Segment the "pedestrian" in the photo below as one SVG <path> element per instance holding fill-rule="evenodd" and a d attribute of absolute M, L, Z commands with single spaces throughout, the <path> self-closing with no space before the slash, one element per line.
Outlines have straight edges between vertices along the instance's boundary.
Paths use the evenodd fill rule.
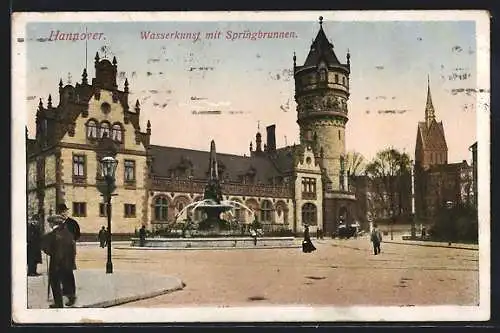
<path fill-rule="evenodd" d="M 310 253 L 316 250 L 316 249 L 312 242 L 310 238 L 309 230 L 309 226 L 307 224 L 305 225 L 304 226 L 304 239 L 302 243 L 302 248 L 304 253 Z"/>
<path fill-rule="evenodd" d="M 66 276 L 67 282 L 62 284 L 65 288 L 63 290 L 63 295 L 68 297 L 68 301 L 65 305 L 69 306 L 73 305 L 76 301 L 76 287 L 74 275 L 73 270 L 77 269 L 76 264 L 76 242 L 80 237 L 80 228 L 78 222 L 70 217 L 69 217 L 68 213 L 68 209 L 64 203 L 56 205 L 56 213 L 64 218 L 64 223 L 68 230 L 73 236 L 73 248 L 74 248 L 72 252 L 73 256 L 73 269 Z"/>
<path fill-rule="evenodd" d="M 145 245 L 146 233 L 146 229 L 145 225 L 142 225 L 141 230 L 140 228 L 139 233 L 140 247 L 144 247 Z"/>
<path fill-rule="evenodd" d="M 250 231 L 250 233 L 252 237 L 254 242 L 254 246 L 258 245 L 257 244 L 257 234 L 256 230 L 252 227 Z"/>
<path fill-rule="evenodd" d="M 373 228 L 371 234 L 371 242 L 373 243 L 374 255 L 376 255 L 380 253 L 381 252 L 380 248 L 380 244 L 382 240 L 382 234 L 380 230 L 378 228 L 377 224 L 373 224 Z"/>
<path fill-rule="evenodd" d="M 74 254 L 74 238 L 68 227 L 64 222 L 64 218 L 60 215 L 53 215 L 48 218 L 49 225 L 51 230 L 42 237 L 41 245 L 44 252 L 51 257 L 48 271 L 49 277 L 49 284 L 52 292 L 54 303 L 49 305 L 50 308 L 64 308 L 63 302 L 64 290 L 68 290 L 70 281 L 68 276 L 73 274 Z M 75 301 L 68 300 L 67 306 L 73 305 Z"/>
<path fill-rule="evenodd" d="M 104 226 L 102 226 L 102 227 L 98 234 L 98 239 L 100 243 L 100 247 L 103 248 L 107 245 L 107 234 L 106 230 Z"/>
<path fill-rule="evenodd" d="M 41 275 L 37 272 L 37 265 L 42 263 L 41 238 L 41 232 L 38 220 L 38 216 L 33 216 L 31 221 L 28 222 L 27 227 L 27 263 L 28 269 L 27 276 L 37 276 Z"/>

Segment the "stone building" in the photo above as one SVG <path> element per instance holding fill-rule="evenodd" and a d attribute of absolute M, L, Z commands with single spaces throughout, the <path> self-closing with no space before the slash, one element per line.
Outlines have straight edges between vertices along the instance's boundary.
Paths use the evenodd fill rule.
<path fill-rule="evenodd" d="M 462 203 L 469 203 L 473 202 L 473 173 L 472 169 L 465 160 L 457 163 L 448 163 L 448 152 L 443 123 L 437 121 L 431 95 L 430 86 L 428 81 L 427 100 L 425 110 L 425 121 L 418 123 L 415 153 L 415 175 L 414 179 L 415 201 L 415 214 L 417 223 L 430 223 L 439 209 L 444 206 L 447 201 L 451 201 L 455 204 Z"/>
<path fill-rule="evenodd" d="M 207 151 L 202 151 L 150 144 L 152 125 L 148 120 L 145 133 L 141 129 L 141 107 L 138 101 L 129 105 L 129 83 L 127 79 L 122 89 L 116 85 L 117 60 L 101 59 L 96 53 L 95 62 L 95 76 L 89 85 L 85 68 L 80 82 L 74 86 L 59 84 L 59 103 L 54 106 L 50 95 L 45 106 L 41 99 L 36 118 L 36 139 L 26 138 L 27 144 L 28 181 L 27 198 L 28 215 L 38 214 L 43 219 L 55 209 L 56 204 L 64 202 L 70 209 L 70 213 L 79 221 L 84 234 L 95 234 L 107 220 L 105 206 L 97 188 L 102 180 L 99 163 L 104 153 L 99 149 L 104 137 L 113 141 L 117 152 L 117 187 L 112 202 L 113 234 L 130 234 L 143 223 L 150 229 L 160 228 L 188 217 L 179 215 L 187 205 L 202 198 L 209 171 L 209 141 L 207 137 Z M 260 132 L 256 132 L 255 143 L 251 141 L 249 156 L 217 153 L 218 171 L 224 199 L 238 201 L 252 209 L 254 214 L 240 208 L 232 211 L 230 217 L 244 224 L 252 223 L 255 215 L 265 231 L 288 230 L 301 233 L 306 222 L 312 233 L 321 228 L 328 233 L 333 232 L 340 221 L 350 222 L 356 219 L 355 196 L 349 189 L 345 164 L 345 134 L 348 111 L 350 61 L 347 53 L 347 64 L 340 63 L 324 31 L 320 17 L 320 27 L 303 66 L 298 66 L 294 54 L 295 97 L 297 101 L 297 120 L 300 130 L 300 145 L 276 147 L 276 125 L 267 126 L 265 144 Z M 193 212 L 195 221 L 202 219 L 198 212 Z"/>
<path fill-rule="evenodd" d="M 348 116 L 349 85 L 350 65 L 350 54 L 347 53 L 347 63 L 340 63 L 333 49 L 333 45 L 328 39 L 323 29 L 322 17 L 319 18 L 320 29 L 311 45 L 309 53 L 303 65 L 298 67 L 295 54 L 294 57 L 295 99 L 297 103 L 297 120 L 300 130 L 300 144 L 312 148 L 322 170 L 322 181 L 324 189 L 323 209 L 324 213 L 324 230 L 328 233 L 333 232 L 341 221 L 349 223 L 355 219 L 355 196 L 349 189 L 345 161 L 346 152 L 345 133 Z"/>

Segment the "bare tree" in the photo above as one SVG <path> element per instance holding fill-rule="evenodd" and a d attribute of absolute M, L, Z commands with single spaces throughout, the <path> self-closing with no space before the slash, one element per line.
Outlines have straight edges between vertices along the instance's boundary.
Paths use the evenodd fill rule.
<path fill-rule="evenodd" d="M 346 170 L 348 179 L 351 179 L 364 173 L 366 165 L 366 161 L 363 155 L 362 156 L 359 152 L 353 151 L 349 151 L 346 155 Z"/>

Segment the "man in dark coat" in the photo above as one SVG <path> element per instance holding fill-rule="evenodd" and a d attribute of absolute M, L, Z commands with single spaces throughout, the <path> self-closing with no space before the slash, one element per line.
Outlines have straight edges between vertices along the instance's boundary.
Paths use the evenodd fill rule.
<path fill-rule="evenodd" d="M 107 240 L 107 232 L 104 226 L 102 226 L 102 227 L 98 234 L 98 239 L 100 243 L 100 247 L 103 248 L 106 246 Z"/>
<path fill-rule="evenodd" d="M 49 273 L 49 282 L 53 295 L 54 303 L 50 305 L 50 308 L 63 308 L 63 292 L 65 288 L 67 290 L 68 276 L 73 274 L 74 250 L 74 239 L 72 234 L 67 226 L 64 222 L 64 218 L 59 215 L 55 215 L 48 218 L 49 225 L 53 229 L 42 237 L 42 248 L 44 252 L 50 256 Z M 61 289 L 61 283 L 63 287 L 63 291 Z"/>
<path fill-rule="evenodd" d="M 312 243 L 309 232 L 309 227 L 308 225 L 304 225 L 304 239 L 302 245 L 304 254 L 305 253 L 310 253 L 316 250 L 315 246 Z"/>
<path fill-rule="evenodd" d="M 66 227 L 73 237 L 73 269 L 76 269 L 76 242 L 80 237 L 80 229 L 79 225 L 76 220 L 72 219 L 68 214 L 68 209 L 64 203 L 62 204 L 58 204 L 56 208 L 56 214 L 58 214 L 64 218 L 64 223 Z M 65 283 L 63 283 L 63 295 L 68 297 L 68 301 L 65 305 L 69 306 L 73 305 L 76 301 L 76 287 L 74 275 L 72 270 L 67 274 Z"/>
<path fill-rule="evenodd" d="M 141 229 L 139 231 L 140 247 L 144 247 L 145 245 L 146 233 L 146 229 L 145 225 L 142 225 Z"/>
<path fill-rule="evenodd" d="M 28 222 L 27 227 L 27 256 L 28 272 L 28 276 L 38 276 L 37 269 L 38 264 L 42 263 L 41 246 L 41 231 L 38 222 L 37 216 L 34 216 L 31 221 Z"/>

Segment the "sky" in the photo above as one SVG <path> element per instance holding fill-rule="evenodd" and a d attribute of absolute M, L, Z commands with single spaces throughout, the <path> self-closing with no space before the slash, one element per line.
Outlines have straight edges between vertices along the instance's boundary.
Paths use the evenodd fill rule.
<path fill-rule="evenodd" d="M 141 104 L 141 129 L 145 131 L 147 119 L 152 123 L 152 144 L 208 150 L 213 138 L 219 152 L 249 155 L 249 141 L 255 142 L 255 135 L 259 125 L 265 143 L 265 127 L 275 123 L 277 147 L 299 143 L 293 76 L 293 52 L 297 57 L 297 64 L 302 65 L 319 28 L 318 18 L 298 21 L 249 21 L 75 22 L 33 22 L 27 24 L 23 41 L 26 45 L 26 105 L 29 135 L 33 138 L 36 109 L 40 98 L 46 103 L 48 95 L 52 94 L 53 104 L 58 105 L 58 83 L 61 78 L 65 84 L 80 82 L 83 68 L 87 65 L 89 80 L 94 76 L 94 57 L 96 52 L 109 59 L 116 55 L 118 63 L 118 87 L 123 90 L 124 79 L 128 77 L 131 106 L 137 98 Z M 478 87 L 477 79 L 476 25 L 474 21 L 349 21 L 329 19 L 325 15 L 323 27 L 340 61 L 344 63 L 349 49 L 351 55 L 350 98 L 348 104 L 349 119 L 346 130 L 346 148 L 360 153 L 367 159 L 372 159 L 376 152 L 390 146 L 414 156 L 417 123 L 424 120 L 428 77 L 437 119 L 443 121 L 449 152 L 448 161 L 453 162 L 472 159 L 468 149 L 476 140 L 476 91 L 488 87 Z M 228 32 L 246 31 L 288 32 L 294 38 L 251 40 L 247 39 L 227 40 Z M 141 31 L 163 33 L 201 33 L 198 39 L 171 40 L 141 39 Z M 48 40 L 57 33 L 102 32 L 101 40 L 78 41 Z M 207 39 L 205 33 L 222 31 L 220 39 Z M 201 111 L 218 110 L 220 114 L 208 114 Z"/>

